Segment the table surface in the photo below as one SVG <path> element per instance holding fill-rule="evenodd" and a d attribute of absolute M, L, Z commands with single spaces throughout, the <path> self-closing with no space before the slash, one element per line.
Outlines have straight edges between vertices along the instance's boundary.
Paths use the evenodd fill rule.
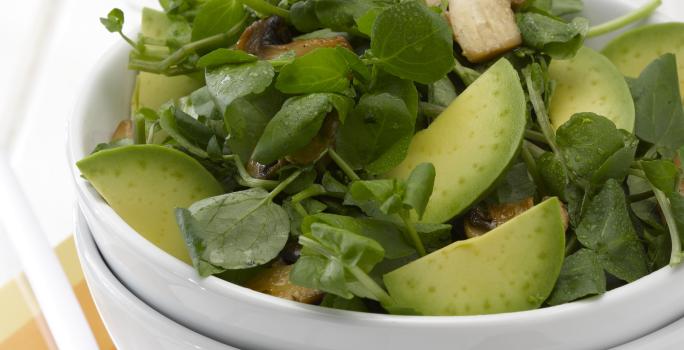
<path fill-rule="evenodd" d="M 158 7 L 157 2 L 152 0 L 91 0 L 87 1 L 65 0 L 25 0 L 12 2 L 11 11 L 0 11 L 0 38 L 6 53 L 0 56 L 0 66 L 12 68 L 0 70 L 0 120 L 0 161 L 13 173 L 17 189 L 27 201 L 26 208 L 32 212 L 36 222 L 32 227 L 49 247 L 57 249 L 57 258 L 63 266 L 74 264 L 73 259 L 65 258 L 74 243 L 69 241 L 73 225 L 72 211 L 75 200 L 66 155 L 66 124 L 75 104 L 81 83 L 106 49 L 119 39 L 102 28 L 98 20 L 114 7 L 122 8 L 127 16 L 126 28 L 131 28 L 139 21 L 140 11 L 143 6 Z M 22 272 L 30 270 L 18 262 L 21 258 L 9 243 L 8 223 L 7 213 L 0 212 L 0 302 L 7 285 L 13 284 L 30 296 Z M 684 0 L 663 0 L 662 11 L 684 22 Z M 0 316 L 0 350 L 2 350 L 5 333 L 9 332 L 4 319 Z M 72 285 L 79 282 L 77 277 L 67 276 Z M 100 347 L 107 347 L 106 343 L 96 334 Z M 54 290 L 54 294 L 75 292 Z M 55 336 L 57 346 L 63 337 Z M 35 308 L 30 315 L 41 314 Z M 90 332 L 86 328 L 72 331 Z M 91 329 L 93 322 L 88 318 Z M 638 3 L 646 0 L 633 0 Z"/>

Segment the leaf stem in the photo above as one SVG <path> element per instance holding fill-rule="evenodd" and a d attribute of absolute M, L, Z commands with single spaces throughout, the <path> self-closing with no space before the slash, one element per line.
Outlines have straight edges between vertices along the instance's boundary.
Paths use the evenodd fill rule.
<path fill-rule="evenodd" d="M 682 259 L 682 247 L 677 225 L 673 215 L 669 200 L 663 192 L 651 185 L 652 188 L 667 224 L 671 239 L 671 245 L 672 247 L 670 259 L 670 266 L 675 265 L 680 263 Z"/>
<path fill-rule="evenodd" d="M 537 185 L 537 186 L 541 186 L 543 183 L 535 158 L 532 154 L 529 148 L 530 148 L 531 143 L 525 141 L 521 150 L 521 156 L 526 165 L 528 170 L 533 180 Z"/>
<path fill-rule="evenodd" d="M 243 4 L 260 13 L 267 15 L 276 15 L 283 18 L 289 22 L 290 17 L 289 15 L 289 11 L 271 4 L 263 0 L 242 0 Z"/>
<path fill-rule="evenodd" d="M 408 211 L 404 210 L 399 212 L 399 215 L 407 229 L 414 246 L 418 252 L 420 256 L 426 256 L 426 251 L 423 244 L 421 239 L 415 228 L 413 223 L 410 218 Z"/>
<path fill-rule="evenodd" d="M 321 195 L 327 194 L 327 192 L 323 186 L 318 184 L 314 184 L 294 195 L 291 200 L 293 204 L 298 203 L 308 198 L 316 196 Z"/>
<path fill-rule="evenodd" d="M 295 180 L 301 175 L 303 171 L 300 169 L 296 171 L 295 171 L 284 180 L 277 185 L 269 194 L 270 195 L 263 200 L 271 201 L 279 194 L 291 183 Z"/>
<path fill-rule="evenodd" d="M 548 144 L 547 138 L 545 137 L 543 133 L 529 129 L 526 129 L 524 133 L 524 137 L 529 140 L 546 144 Z"/>
<path fill-rule="evenodd" d="M 560 155 L 558 147 L 555 138 L 555 132 L 552 127 L 542 98 L 536 89 L 532 80 L 531 74 L 529 71 L 523 75 L 525 75 L 525 79 L 531 103 L 532 103 L 537 119 L 547 143 L 553 151 L 556 154 Z"/>
<path fill-rule="evenodd" d="M 587 35 L 588 38 L 599 36 L 612 32 L 639 20 L 643 19 L 649 16 L 662 4 L 662 0 L 652 0 L 638 9 L 625 15 L 599 25 L 591 27 Z"/>
<path fill-rule="evenodd" d="M 353 266 L 345 266 L 348 271 L 373 295 L 374 295 L 381 304 L 386 305 L 391 305 L 395 304 L 394 300 L 391 297 L 385 290 L 381 287 L 366 273 L 362 269 L 355 265 Z"/>
<path fill-rule="evenodd" d="M 334 149 L 330 148 L 328 150 L 329 155 L 338 166 L 347 176 L 351 181 L 356 181 L 360 180 L 360 178 L 346 161 L 339 156 Z"/>
<path fill-rule="evenodd" d="M 471 85 L 481 74 L 481 73 L 473 69 L 463 66 L 458 59 L 454 59 L 454 65 L 452 71 L 460 78 L 463 83 L 467 86 Z"/>
<path fill-rule="evenodd" d="M 245 14 L 243 18 L 226 32 L 207 37 L 184 45 L 175 51 L 163 60 L 155 62 L 146 62 L 143 60 L 131 60 L 129 63 L 129 68 L 147 71 L 153 73 L 171 75 L 166 73 L 171 67 L 180 63 L 190 55 L 198 50 L 213 47 L 221 44 L 226 41 L 231 37 L 237 34 L 242 30 L 244 22 L 249 18 L 249 14 Z"/>

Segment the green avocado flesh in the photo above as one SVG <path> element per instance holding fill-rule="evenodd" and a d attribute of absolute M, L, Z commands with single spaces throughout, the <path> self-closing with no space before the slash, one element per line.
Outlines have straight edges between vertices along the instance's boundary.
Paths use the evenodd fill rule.
<path fill-rule="evenodd" d="M 665 23 L 645 26 L 629 31 L 618 37 L 612 41 L 603 49 L 602 53 L 615 64 L 620 71 L 626 76 L 634 78 L 638 77 L 644 68 L 655 59 L 667 53 L 672 53 L 676 55 L 677 59 L 677 67 L 679 74 L 680 91 L 684 91 L 684 23 Z M 682 103 L 684 103 L 684 93 L 682 96 Z"/>
<path fill-rule="evenodd" d="M 549 75 L 557 84 L 549 106 L 549 115 L 552 125 L 556 129 L 569 120 L 572 115 L 581 112 L 592 112 L 604 116 L 614 122 L 618 128 L 633 132 L 635 120 L 635 110 L 632 97 L 627 83 L 621 72 L 605 57 L 599 53 L 587 47 L 583 47 L 577 52 L 576 56 L 568 60 L 553 60 L 549 67 Z"/>
<path fill-rule="evenodd" d="M 435 166 L 436 174 L 433 193 L 423 216 L 423 221 L 438 223 L 444 222 L 459 214 L 482 196 L 496 181 L 516 155 L 523 137 L 526 120 L 526 106 L 525 97 L 516 71 L 507 60 L 501 59 L 490 68 L 458 97 L 448 107 L 428 128 L 415 134 L 412 140 L 405 160 L 387 175 L 395 178 L 406 179 L 414 167 L 423 162 L 430 162 Z"/>
<path fill-rule="evenodd" d="M 193 91 L 203 86 L 202 80 L 182 75 L 170 77 L 162 75 L 145 72 L 140 72 L 137 76 L 131 106 L 133 111 L 137 111 L 140 107 L 147 107 L 155 110 L 167 101 L 185 96 L 189 94 Z M 165 13 L 144 7 L 143 12 L 141 34 L 147 37 L 164 40 L 167 36 L 167 32 L 172 29 L 172 23 L 168 18 Z"/>
<path fill-rule="evenodd" d="M 181 260 L 191 263 L 184 241 L 176 223 L 174 212 L 174 208 L 186 208 L 196 201 L 223 193 L 222 187 L 213 176 L 194 159 L 179 151 L 166 147 L 155 145 L 131 145 L 98 152 L 76 163 L 82 174 L 93 186 L 121 218 L 144 237 L 163 250 Z"/>
<path fill-rule="evenodd" d="M 565 237 L 561 214 L 560 201 L 556 198 L 551 198 L 487 233 L 482 236 L 454 243 L 384 275 L 384 282 L 392 298 L 400 305 L 414 309 L 424 315 L 467 315 L 488 314 L 528 310 L 538 308 L 551 292 L 559 275 L 564 257 Z"/>

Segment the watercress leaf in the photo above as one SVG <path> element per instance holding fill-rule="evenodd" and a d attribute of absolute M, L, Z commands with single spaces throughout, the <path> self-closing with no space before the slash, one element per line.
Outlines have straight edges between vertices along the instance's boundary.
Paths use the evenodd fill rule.
<path fill-rule="evenodd" d="M 452 226 L 448 224 L 418 223 L 416 223 L 415 228 L 419 235 L 421 240 L 423 243 L 427 253 L 430 253 L 440 249 L 452 243 L 452 239 L 451 234 Z"/>
<path fill-rule="evenodd" d="M 680 239 L 684 240 L 684 196 L 677 192 L 672 192 L 668 197 L 670 204 L 673 216 L 675 220 L 678 229 L 678 233 L 680 237 Z"/>
<path fill-rule="evenodd" d="M 192 136 L 203 135 L 206 129 L 202 131 L 192 130 L 192 126 L 197 126 L 197 129 L 202 128 L 192 123 L 188 119 L 194 119 L 178 109 L 172 106 L 162 111 L 160 116 L 159 123 L 163 131 L 167 133 L 178 145 L 184 148 L 189 152 L 201 158 L 208 158 L 208 154 L 205 150 L 208 143 L 208 137 L 205 144 Z M 180 124 L 178 120 L 182 120 Z M 198 121 L 197 124 L 202 125 Z M 192 135 L 196 133 L 198 135 Z"/>
<path fill-rule="evenodd" d="M 404 257 L 415 254 L 415 249 L 405 240 L 401 228 L 394 223 L 382 220 L 367 218 L 355 218 L 346 216 L 322 213 L 305 217 L 302 222 L 302 232 L 307 233 L 311 232 L 311 226 L 315 223 L 322 223 L 330 226 L 347 230 L 354 233 L 374 240 L 381 245 L 385 252 L 385 257 L 389 259 L 395 259 Z"/>
<path fill-rule="evenodd" d="M 415 119 L 418 111 L 419 99 L 418 93 L 415 85 L 411 80 L 402 79 L 376 68 L 375 69 L 375 77 L 369 92 L 375 94 L 388 93 L 402 100 L 405 104 L 412 118 Z"/>
<path fill-rule="evenodd" d="M 337 47 L 336 49 L 341 56 L 346 62 L 354 77 L 362 83 L 364 84 L 368 83 L 371 79 L 371 71 L 361 59 L 352 51 L 348 49 L 341 47 Z"/>
<path fill-rule="evenodd" d="M 665 152 L 668 156 L 684 145 L 684 110 L 681 102 L 676 59 L 674 55 L 668 53 L 655 60 L 644 69 L 638 79 L 631 81 L 630 88 L 634 99 L 636 116 L 635 133 L 639 138 L 658 147 L 660 152 Z"/>
<path fill-rule="evenodd" d="M 286 98 L 284 95 L 271 86 L 262 92 L 257 94 L 251 94 L 234 100 L 226 109 L 224 115 L 224 120 L 230 135 L 227 142 L 233 152 L 239 155 L 241 159 L 246 160 L 250 157 L 267 124 L 280 109 Z"/>
<path fill-rule="evenodd" d="M 218 48 L 203 56 L 197 61 L 196 66 L 202 68 L 211 67 L 229 64 L 236 64 L 253 62 L 258 60 L 258 57 L 245 52 L 241 50 L 222 48 Z"/>
<path fill-rule="evenodd" d="M 285 102 L 282 108 L 267 125 L 255 147 L 252 158 L 264 164 L 268 164 L 284 156 L 292 153 L 307 145 L 318 132 L 322 125 L 325 116 L 335 108 L 340 119 L 343 120 L 346 112 L 354 102 L 349 98 L 333 94 L 318 93 L 301 96 L 292 97 Z"/>
<path fill-rule="evenodd" d="M 350 299 L 346 299 L 333 294 L 326 294 L 320 304 L 320 306 L 336 309 L 352 311 L 364 312 L 368 312 L 368 310 L 362 299 L 358 297 L 354 297 Z"/>
<path fill-rule="evenodd" d="M 576 230 L 578 240 L 586 247 L 596 252 L 604 269 L 616 277 L 627 282 L 632 282 L 648 273 L 647 256 L 632 224 L 623 190 L 616 180 L 611 179 L 607 181 L 599 193 L 590 202 Z"/>
<path fill-rule="evenodd" d="M 294 3 L 290 9 L 290 19 L 294 27 L 299 31 L 303 33 L 307 33 L 323 27 L 316 14 L 316 4 L 314 0 L 305 0 Z"/>
<path fill-rule="evenodd" d="M 578 113 L 573 116 L 557 130 L 556 140 L 563 158 L 568 169 L 580 178 L 589 178 L 595 170 L 605 163 L 608 158 L 624 146 L 623 136 L 618 130 L 613 122 L 606 118 L 593 113 Z"/>
<path fill-rule="evenodd" d="M 563 199 L 566 199 L 565 192 L 569 180 L 566 169 L 560 157 L 551 152 L 544 153 L 536 160 L 538 169 L 545 188 L 548 192 L 548 194 L 558 196 Z"/>
<path fill-rule="evenodd" d="M 192 29 L 192 41 L 196 41 L 218 34 L 224 33 L 244 22 L 246 26 L 246 13 L 242 1 L 236 0 L 209 0 L 200 7 L 193 22 Z M 238 39 L 239 32 L 231 38 L 227 38 L 226 45 L 230 45 Z"/>
<path fill-rule="evenodd" d="M 321 180 L 321 184 L 323 185 L 327 192 L 339 195 L 344 195 L 347 191 L 347 186 L 343 184 L 334 177 L 332 176 L 330 172 L 325 172 Z"/>
<path fill-rule="evenodd" d="M 591 182 L 595 184 L 599 185 L 611 178 L 622 182 L 628 174 L 630 167 L 634 161 L 639 141 L 634 135 L 624 130 L 619 130 L 623 137 L 624 146 L 608 157 L 605 161 L 594 173 L 591 177 Z"/>
<path fill-rule="evenodd" d="M 671 241 L 667 231 L 660 231 L 652 229 L 648 229 L 643 231 L 643 236 L 646 242 L 647 252 L 649 259 L 649 271 L 655 271 L 669 264 L 671 251 Z"/>
<path fill-rule="evenodd" d="M 556 16 L 562 16 L 579 12 L 583 11 L 584 5 L 582 0 L 552 0 L 551 13 Z"/>
<path fill-rule="evenodd" d="M 400 99 L 388 93 L 367 94 L 362 97 L 353 112 L 345 123 L 339 127 L 336 141 L 338 154 L 356 169 L 365 168 L 369 173 L 381 174 L 391 170 L 405 158 L 414 130 L 415 118 L 408 110 L 405 103 Z"/>
<path fill-rule="evenodd" d="M 301 228 L 304 217 L 320 213 L 327 209 L 327 205 L 317 200 L 310 198 L 306 198 L 299 203 L 305 211 L 307 215 L 302 215 L 305 214 L 297 210 L 296 205 L 292 203 L 291 199 L 284 200 L 282 205 L 290 219 L 290 234 L 293 236 L 299 236 L 301 233 Z"/>
<path fill-rule="evenodd" d="M 194 218 L 189 210 L 182 208 L 177 208 L 175 211 L 176 220 L 180 230 L 183 235 L 193 266 L 197 271 L 200 276 L 207 276 L 225 271 L 225 269 L 213 265 L 202 258 L 207 248 L 205 237 L 208 235 L 203 230 L 202 225 Z"/>
<path fill-rule="evenodd" d="M 292 94 L 302 94 L 320 92 L 343 93 L 350 87 L 350 68 L 342 52 L 345 48 L 318 48 L 302 56 L 298 57 L 291 63 L 283 66 L 276 81 L 276 88 L 285 93 Z"/>
<path fill-rule="evenodd" d="M 455 87 L 447 75 L 435 82 L 428 85 L 428 102 L 434 104 L 444 107 L 446 107 L 457 97 L 457 93 Z"/>
<path fill-rule="evenodd" d="M 406 182 L 406 190 L 403 200 L 403 204 L 415 210 L 420 218 L 422 218 L 429 199 L 433 191 L 434 181 L 436 174 L 434 166 L 432 163 L 421 163 L 413 169 Z"/>
<path fill-rule="evenodd" d="M 518 202 L 529 197 L 533 197 L 536 191 L 536 185 L 529 174 L 527 166 L 524 162 L 519 162 L 511 166 L 499 184 L 496 189 L 496 200 L 500 203 L 511 203 Z"/>
<path fill-rule="evenodd" d="M 226 109 L 235 99 L 252 94 L 257 94 L 262 92 L 270 85 L 275 73 L 273 68 L 268 62 L 262 61 L 255 61 L 257 62 L 246 63 L 238 65 L 228 65 L 220 67 L 207 69 L 205 75 L 208 90 L 218 106 L 221 113 L 225 113 Z"/>
<path fill-rule="evenodd" d="M 316 16 L 320 22 L 321 26 L 333 29 L 333 30 L 349 32 L 359 32 L 356 27 L 357 20 L 373 8 L 385 8 L 396 1 L 391 0 L 315 0 L 315 8 Z"/>
<path fill-rule="evenodd" d="M 357 269 L 362 273 L 368 273 L 379 262 L 384 258 L 384 252 L 382 246 L 374 240 L 354 233 L 345 229 L 337 228 L 321 223 L 312 223 L 310 232 L 301 234 L 299 241 L 303 246 L 300 259 L 296 262 L 290 275 L 290 280 L 295 284 L 335 294 L 350 299 L 353 295 L 349 286 L 357 281 L 353 274 L 347 272 L 352 269 Z M 371 296 L 363 291 L 363 296 Z M 358 292 L 359 287 L 353 289 Z"/>
<path fill-rule="evenodd" d="M 101 23 L 109 32 L 114 33 L 121 32 L 123 27 L 124 21 L 124 15 L 123 11 L 117 8 L 113 8 L 108 14 L 106 18 L 100 18 Z"/>
<path fill-rule="evenodd" d="M 375 201 L 381 203 L 390 198 L 396 191 L 397 187 L 396 180 L 392 179 L 380 179 L 376 180 L 353 181 L 349 188 L 349 193 L 351 197 L 354 200 L 358 202 L 371 201 Z"/>
<path fill-rule="evenodd" d="M 351 299 L 354 295 L 349 291 L 345 276 L 344 265 L 338 260 L 329 258 L 326 256 L 317 255 L 313 252 L 305 255 L 307 249 L 303 249 L 300 257 L 294 265 L 290 275 L 290 280 L 293 284 L 313 289 L 320 290 L 342 297 L 346 299 Z"/>
<path fill-rule="evenodd" d="M 658 189 L 666 194 L 670 194 L 677 188 L 678 170 L 674 163 L 668 160 L 658 160 L 646 161 L 644 160 L 639 162 L 650 183 Z"/>
<path fill-rule="evenodd" d="M 584 40 L 589 28 L 589 23 L 585 18 L 577 17 L 573 19 L 570 23 L 566 23 L 561 19 L 547 16 L 543 14 L 532 12 L 517 13 L 517 22 L 525 45 L 535 49 L 540 50 L 554 58 L 559 59 L 566 59 L 574 56 L 577 51 L 583 44 Z"/>
<path fill-rule="evenodd" d="M 580 250 L 565 258 L 559 277 L 551 294 L 546 303 L 550 305 L 558 305 L 579 299 L 586 296 L 602 294 L 606 291 L 606 277 L 598 257 L 593 251 L 586 249 L 580 249 Z"/>
<path fill-rule="evenodd" d="M 190 110 L 182 110 L 192 116 L 196 119 L 203 116 L 204 117 L 213 119 L 217 118 L 220 119 L 220 114 L 208 89 L 206 86 L 192 92 L 189 96 L 189 100 Z"/>
<path fill-rule="evenodd" d="M 291 195 L 293 195 L 306 189 L 310 187 L 317 187 L 324 191 L 323 185 L 315 184 L 315 181 L 318 175 L 316 170 L 312 168 L 307 169 L 303 169 L 302 173 L 283 190 L 284 193 Z"/>
<path fill-rule="evenodd" d="M 369 37 L 371 36 L 373 26 L 377 17 L 385 8 L 371 8 L 362 15 L 356 19 L 356 23 L 358 31 L 365 35 Z"/>
<path fill-rule="evenodd" d="M 383 202 L 381 204 L 379 208 L 382 213 L 386 214 L 393 214 L 399 212 L 402 208 L 402 198 L 400 194 L 394 193 L 388 198 Z"/>
<path fill-rule="evenodd" d="M 386 71 L 392 74 L 402 78 L 428 84 L 438 80 L 447 74 L 452 69 L 453 61 L 453 41 L 451 28 L 441 16 L 431 10 L 421 1 L 406 1 L 388 8 L 379 14 L 372 29 L 371 38 L 371 52 L 376 64 Z"/>
<path fill-rule="evenodd" d="M 282 207 L 266 199 L 269 193 L 262 189 L 255 188 L 208 198 L 195 203 L 188 208 L 193 217 L 199 224 L 201 230 L 189 232 L 183 232 L 184 236 L 192 235 L 195 241 L 199 239 L 204 250 L 198 252 L 199 259 L 213 266 L 225 269 L 244 269 L 264 264 L 276 257 L 283 248 L 289 236 L 290 226 L 288 215 Z"/>
<path fill-rule="evenodd" d="M 100 151 L 125 146 L 134 144 L 133 140 L 129 138 L 123 138 L 115 140 L 114 140 L 107 143 L 101 143 L 97 144 L 93 151 L 90 153 L 92 154 L 96 153 Z"/>

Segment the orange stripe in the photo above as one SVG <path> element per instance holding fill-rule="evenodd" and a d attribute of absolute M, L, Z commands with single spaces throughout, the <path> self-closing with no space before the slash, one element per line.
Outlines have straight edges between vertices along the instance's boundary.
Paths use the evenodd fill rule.
<path fill-rule="evenodd" d="M 116 349 L 100 317 L 90 293 L 85 280 L 74 286 L 75 294 L 80 304 L 84 314 L 89 324 L 93 334 L 98 344 L 100 349 Z"/>
<path fill-rule="evenodd" d="M 42 314 L 40 314 L 28 322 L 0 344 L 0 350 L 50 350 L 57 349 L 48 330 Z"/>

